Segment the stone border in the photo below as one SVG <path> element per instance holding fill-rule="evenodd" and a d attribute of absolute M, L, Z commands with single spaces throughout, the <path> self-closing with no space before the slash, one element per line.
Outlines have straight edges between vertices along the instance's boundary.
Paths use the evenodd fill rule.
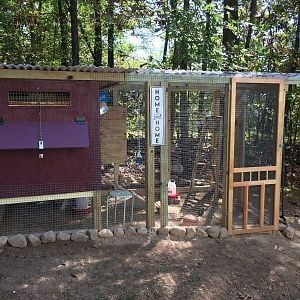
<path fill-rule="evenodd" d="M 278 229 L 285 237 L 289 239 L 293 239 L 295 235 L 295 229 L 288 225 L 283 224 L 279 224 Z"/>
<path fill-rule="evenodd" d="M 104 239 L 108 239 L 114 237 L 119 238 L 131 236 L 148 236 L 149 238 L 162 237 L 168 237 L 166 236 L 181 238 L 203 238 L 208 237 L 222 239 L 228 236 L 227 228 L 216 226 L 178 226 L 159 228 L 152 227 L 148 229 L 144 226 L 128 226 L 126 227 L 116 227 L 112 230 L 108 229 L 103 229 L 99 231 L 96 229 L 84 230 L 80 230 L 72 232 L 60 231 L 58 232 L 50 231 L 40 234 L 33 234 L 25 235 L 19 234 L 7 237 L 8 236 L 0 236 L 0 249 L 2 249 L 6 246 L 11 246 L 17 248 L 24 248 L 28 246 L 36 247 L 43 244 L 53 243 L 57 241 L 66 241 L 70 240 L 76 242 L 86 242 L 90 240 L 94 241 Z"/>

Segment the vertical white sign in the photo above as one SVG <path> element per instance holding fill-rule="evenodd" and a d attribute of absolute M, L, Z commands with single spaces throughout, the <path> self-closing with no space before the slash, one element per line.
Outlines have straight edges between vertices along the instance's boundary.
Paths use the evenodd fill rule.
<path fill-rule="evenodd" d="M 164 101 L 165 91 L 163 87 L 150 87 L 150 128 L 151 142 L 151 146 L 157 146 L 164 145 L 164 121 L 165 117 L 164 114 Z"/>

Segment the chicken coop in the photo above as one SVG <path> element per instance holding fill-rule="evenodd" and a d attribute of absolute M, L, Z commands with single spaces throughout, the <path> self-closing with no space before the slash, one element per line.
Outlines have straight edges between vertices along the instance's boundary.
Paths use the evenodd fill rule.
<path fill-rule="evenodd" d="M 1 64 L 0 69 L 0 157 L 1 161 L 0 184 L 0 234 L 35 233 L 49 231 L 110 228 L 132 224 L 145 224 L 149 227 L 172 225 L 226 225 L 231 234 L 276 230 L 278 225 L 281 181 L 281 163 L 285 89 L 288 84 L 300 84 L 300 76 L 296 74 L 267 74 L 150 70 L 135 70 L 97 67 L 47 67 Z"/>

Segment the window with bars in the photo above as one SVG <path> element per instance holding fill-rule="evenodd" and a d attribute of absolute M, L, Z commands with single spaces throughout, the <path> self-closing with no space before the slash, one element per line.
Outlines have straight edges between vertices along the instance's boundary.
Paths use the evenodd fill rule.
<path fill-rule="evenodd" d="M 8 102 L 9 106 L 70 106 L 70 92 L 58 91 L 32 91 L 28 92 L 22 91 L 8 91 Z"/>

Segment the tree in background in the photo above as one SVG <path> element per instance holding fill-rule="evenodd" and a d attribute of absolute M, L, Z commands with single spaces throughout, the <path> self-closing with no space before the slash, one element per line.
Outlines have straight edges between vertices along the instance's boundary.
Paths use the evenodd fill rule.
<path fill-rule="evenodd" d="M 224 65 L 225 69 L 234 69 L 233 63 L 235 59 L 236 53 L 235 49 L 238 44 L 237 26 L 238 22 L 238 0 L 224 0 L 223 4 L 224 8 L 223 29 L 223 36 L 222 41 L 224 48 L 224 53 L 226 58 Z"/>
<path fill-rule="evenodd" d="M 300 72 L 299 42 L 300 30 L 300 2 L 296 0 L 209 0 L 202 1 L 182 0 L 145 0 L 141 1 L 125 0 L 2 0 L 0 4 L 0 61 L 13 64 L 72 65 L 83 64 L 101 66 L 135 67 L 140 65 L 151 67 L 179 69 L 260 71 L 277 72 Z M 163 52 L 160 59 L 155 60 L 150 52 L 148 61 L 139 61 L 131 58 L 135 47 L 127 41 L 129 33 L 136 34 L 142 28 L 160 35 L 163 42 Z M 289 144 L 299 142 L 300 111 L 296 109 L 299 102 L 298 94 L 299 90 L 295 87 L 291 87 L 287 96 L 286 107 L 286 134 Z M 180 113 L 182 117 L 186 116 L 187 96 L 183 92 L 180 96 Z M 187 136 L 188 128 L 181 127 L 181 136 Z"/>
<path fill-rule="evenodd" d="M 68 54 L 68 35 L 67 20 L 66 13 L 67 15 L 66 3 L 62 0 L 57 0 L 57 12 L 59 21 L 60 31 L 60 49 L 61 63 L 63 66 L 67 66 L 68 64 L 69 59 Z"/>
<path fill-rule="evenodd" d="M 79 45 L 78 26 L 78 19 L 77 4 L 77 0 L 70 0 L 69 5 L 69 9 L 71 21 L 71 31 L 72 51 L 72 65 L 77 66 L 75 65 L 79 65 Z"/>

